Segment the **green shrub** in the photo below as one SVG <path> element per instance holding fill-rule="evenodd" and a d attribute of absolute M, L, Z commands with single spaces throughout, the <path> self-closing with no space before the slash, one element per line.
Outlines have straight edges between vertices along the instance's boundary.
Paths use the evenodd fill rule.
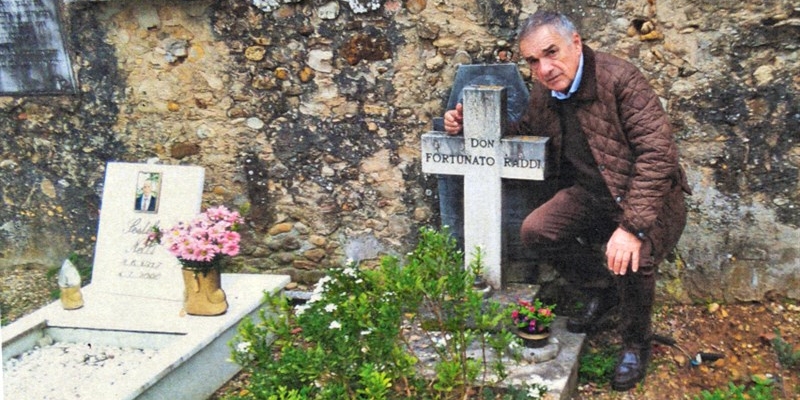
<path fill-rule="evenodd" d="M 698 400 L 771 400 L 775 398 L 771 381 L 754 378 L 753 385 L 748 388 L 744 385 L 736 385 L 730 381 L 727 388 L 723 389 L 718 388 L 711 392 L 705 390 L 693 399 Z"/>
<path fill-rule="evenodd" d="M 307 303 L 292 308 L 284 296 L 268 296 L 268 308 L 261 311 L 259 322 L 245 319 L 231 344 L 233 357 L 249 375 L 247 387 L 231 398 L 262 399 L 449 399 L 464 398 L 470 393 L 485 393 L 507 376 L 501 354 L 519 359 L 517 338 L 503 328 L 504 308 L 496 302 L 485 301 L 481 293 L 472 288 L 481 267 L 481 254 L 479 248 L 471 267 L 464 269 L 463 256 L 446 230 L 442 232 L 424 228 L 420 232 L 419 246 L 402 261 L 395 257 L 385 257 L 376 270 L 366 270 L 349 261 L 344 268 L 332 270 L 318 282 L 311 298 Z M 427 347 L 435 350 L 434 378 L 424 378 L 416 368 L 419 357 L 411 340 L 426 340 Z M 502 398 L 540 398 L 546 391 L 546 385 L 538 383 L 521 388 L 505 389 Z M 485 354 L 494 352 L 495 363 L 467 358 L 467 348 L 477 344 Z M 420 325 L 423 320 L 428 330 L 417 331 L 413 339 L 410 327 Z M 498 380 L 489 380 L 490 371 Z"/>

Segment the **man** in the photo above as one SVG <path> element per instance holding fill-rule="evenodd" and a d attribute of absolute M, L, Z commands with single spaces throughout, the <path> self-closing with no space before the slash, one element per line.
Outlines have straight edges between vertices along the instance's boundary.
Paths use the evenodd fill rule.
<path fill-rule="evenodd" d="M 570 318 L 566 327 L 573 332 L 592 332 L 621 299 L 621 332 L 623 347 L 612 383 L 614 390 L 629 390 L 644 378 L 651 348 L 651 315 L 654 298 L 656 268 L 678 241 L 686 220 L 684 196 L 689 190 L 678 157 L 668 118 L 657 96 L 641 73 L 630 63 L 584 46 L 573 24 L 562 14 L 540 10 L 524 22 L 519 34 L 520 55 L 528 63 L 535 78 L 527 113 L 510 129 L 510 133 L 550 136 L 548 154 L 550 164 L 555 166 L 556 194 L 528 215 L 521 225 L 521 236 L 524 243 L 547 253 L 562 276 L 588 295 L 581 315 Z M 445 131 L 454 135 L 461 131 L 463 117 L 461 105 L 445 113 Z"/>
<path fill-rule="evenodd" d="M 152 182 L 148 180 L 143 183 L 141 190 L 142 190 L 142 194 L 137 197 L 135 203 L 135 210 L 140 211 L 145 211 L 154 212 L 156 209 L 156 204 L 157 198 L 152 192 Z"/>

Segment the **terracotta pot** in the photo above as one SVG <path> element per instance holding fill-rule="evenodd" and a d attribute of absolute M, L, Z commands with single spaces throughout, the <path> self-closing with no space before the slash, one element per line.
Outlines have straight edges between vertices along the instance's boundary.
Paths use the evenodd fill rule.
<path fill-rule="evenodd" d="M 218 268 L 211 268 L 205 271 L 200 271 L 184 268 L 182 271 L 185 287 L 184 296 L 184 309 L 187 314 L 193 315 L 208 316 L 219 315 L 225 313 L 228 307 L 225 294 L 220 285 L 220 272 Z"/>
<path fill-rule="evenodd" d="M 539 348 L 544 346 L 548 343 L 550 335 L 550 331 L 549 328 L 541 332 L 535 333 L 530 333 L 522 331 L 518 329 L 516 330 L 516 334 L 523 339 L 523 343 L 525 347 L 532 348 Z"/>

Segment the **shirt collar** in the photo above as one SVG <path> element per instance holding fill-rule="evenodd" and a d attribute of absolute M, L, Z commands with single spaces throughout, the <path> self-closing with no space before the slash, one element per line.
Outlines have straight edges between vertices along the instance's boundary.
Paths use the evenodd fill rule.
<path fill-rule="evenodd" d="M 552 96 L 559 100 L 565 100 L 571 97 L 572 94 L 578 91 L 581 81 L 583 73 L 584 61 L 584 56 L 582 51 L 580 58 L 578 68 L 574 79 L 567 94 L 562 93 L 557 91 L 551 91 Z"/>

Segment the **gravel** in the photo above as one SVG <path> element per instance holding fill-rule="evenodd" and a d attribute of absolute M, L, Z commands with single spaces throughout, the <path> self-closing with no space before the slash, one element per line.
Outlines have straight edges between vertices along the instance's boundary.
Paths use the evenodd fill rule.
<path fill-rule="evenodd" d="M 106 385 L 78 385 L 88 379 L 99 382 L 112 382 L 155 355 L 153 350 L 125 349 L 92 345 L 85 343 L 65 343 L 44 339 L 33 349 L 10 359 L 3 363 L 3 392 L 6 399 L 105 399 L 113 387 Z M 48 277 L 47 266 L 30 264 L 12 267 L 0 268 L 0 307 L 2 311 L 2 324 L 6 325 L 30 313 L 55 300 L 51 295 L 58 287 L 55 276 Z M 123 362 L 131 367 L 121 369 L 113 366 Z M 111 375 L 110 379 L 105 375 Z"/>
<path fill-rule="evenodd" d="M 157 354 L 157 350 L 115 347 L 94 345 L 87 343 L 67 343 L 63 342 L 49 343 L 52 339 L 46 340 L 40 345 L 3 363 L 3 371 L 4 391 L 6 398 L 47 400 L 66 399 L 104 399 L 114 392 L 114 383 L 125 379 L 125 375 L 139 368 L 145 368 L 150 360 Z"/>

